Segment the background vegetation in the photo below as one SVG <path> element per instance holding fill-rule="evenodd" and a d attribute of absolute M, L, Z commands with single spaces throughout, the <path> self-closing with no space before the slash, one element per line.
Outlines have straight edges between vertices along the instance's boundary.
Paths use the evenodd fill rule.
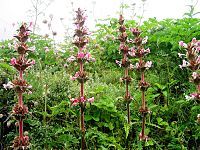
<path fill-rule="evenodd" d="M 171 150 L 188 149 L 198 149 L 200 146 L 200 130 L 199 125 L 196 121 L 200 108 L 199 101 L 186 101 L 185 96 L 196 88 L 189 82 L 189 72 L 186 70 L 181 70 L 178 65 L 182 63 L 182 59 L 178 57 L 178 53 L 185 53 L 179 47 L 178 42 L 181 40 L 188 42 L 194 37 L 200 40 L 200 19 L 194 18 L 172 19 L 167 19 L 159 21 L 153 17 L 142 24 L 143 36 L 148 36 L 148 42 L 147 46 L 151 49 L 148 59 L 153 61 L 153 68 L 147 72 L 147 77 L 152 86 L 148 89 L 147 96 L 148 105 L 152 112 L 147 121 L 147 133 L 150 139 L 145 145 L 145 149 L 167 149 Z M 53 40 L 39 35 L 33 34 L 29 45 L 36 47 L 35 53 L 28 55 L 36 60 L 36 65 L 29 72 L 26 77 L 27 81 L 33 86 L 33 94 L 29 95 L 24 95 L 24 101 L 29 106 L 30 113 L 24 123 L 25 131 L 29 132 L 31 144 L 31 149 L 80 149 L 79 111 L 76 107 L 70 107 L 70 97 L 76 97 L 78 85 L 73 83 L 70 79 L 71 74 L 76 72 L 72 65 L 68 66 L 66 59 L 76 50 L 68 40 L 56 46 Z M 118 50 L 119 42 L 116 40 L 118 35 L 118 26 L 117 19 L 111 18 L 107 18 L 95 26 L 99 29 L 93 33 L 88 47 L 96 57 L 96 62 L 87 66 L 86 63 L 86 69 L 89 74 L 90 79 L 86 86 L 87 97 L 94 96 L 96 101 L 91 105 L 87 105 L 85 117 L 86 125 L 86 139 L 88 148 L 92 150 L 99 149 L 125 149 L 127 144 L 133 149 L 141 149 L 142 144 L 139 140 L 138 135 L 141 129 L 141 117 L 138 110 L 140 105 L 141 98 L 137 83 L 137 74 L 133 71 L 131 74 L 133 81 L 130 89 L 134 99 L 131 105 L 131 128 L 127 127 L 126 108 L 123 98 L 124 92 L 124 86 L 118 81 L 122 75 L 122 70 L 115 64 L 115 60 L 121 57 Z M 4 116 L 0 118 L 1 122 L 1 142 L 6 148 L 10 145 L 16 133 L 15 123 L 11 116 L 7 121 L 6 119 L 10 113 L 13 105 L 17 100 L 13 91 L 4 89 L 3 85 L 14 78 L 16 74 L 14 68 L 9 65 L 10 59 L 15 56 L 13 40 L 6 40 L 0 43 L 0 108 L 0 112 Z M 126 21 L 127 27 L 135 27 L 135 21 Z M 131 62 L 137 62 L 133 58 Z"/>

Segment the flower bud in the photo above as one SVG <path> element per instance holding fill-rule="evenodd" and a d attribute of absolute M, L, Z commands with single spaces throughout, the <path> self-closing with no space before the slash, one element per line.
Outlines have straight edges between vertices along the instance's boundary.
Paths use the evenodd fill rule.
<path fill-rule="evenodd" d="M 7 127 L 10 127 L 11 123 L 9 120 L 7 123 Z"/>
<path fill-rule="evenodd" d="M 0 114 L 0 118 L 4 117 L 3 116 L 3 114 Z"/>
<path fill-rule="evenodd" d="M 26 136 L 28 136 L 29 132 L 28 134 L 28 131 L 25 131 L 24 134 Z"/>

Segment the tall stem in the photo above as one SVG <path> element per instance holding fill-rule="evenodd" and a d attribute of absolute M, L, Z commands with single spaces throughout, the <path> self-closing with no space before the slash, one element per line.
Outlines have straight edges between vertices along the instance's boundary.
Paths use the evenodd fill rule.
<path fill-rule="evenodd" d="M 145 127 L 146 117 L 144 113 L 142 115 L 142 130 L 141 135 L 142 133 L 142 138 L 144 138 L 145 134 Z"/>
<path fill-rule="evenodd" d="M 22 141 L 23 137 L 23 120 L 21 118 L 19 121 L 19 137 Z"/>
<path fill-rule="evenodd" d="M 23 80 L 23 71 L 19 71 L 19 79 L 22 80 Z"/>
<path fill-rule="evenodd" d="M 22 94 L 23 96 L 22 92 L 19 92 L 18 95 L 18 105 L 22 107 L 23 105 L 23 101 L 22 96 L 23 98 Z"/>
<path fill-rule="evenodd" d="M 85 134 L 85 130 L 84 117 L 84 109 L 82 105 L 80 110 L 81 114 L 81 131 L 82 135 L 81 140 L 81 149 L 84 150 L 86 149 Z"/>
<path fill-rule="evenodd" d="M 19 123 L 19 137 L 22 141 L 23 139 L 23 120 L 24 119 L 20 118 Z M 18 103 L 19 107 L 23 107 L 23 94 L 24 93 L 20 92 L 18 94 Z M 22 80 L 23 80 L 23 71 L 19 71 L 19 79 Z"/>
<path fill-rule="evenodd" d="M 127 103 L 127 112 L 128 120 L 128 124 L 130 124 L 130 103 Z"/>
<path fill-rule="evenodd" d="M 80 126 L 82 134 L 81 141 L 81 149 L 84 150 L 86 149 L 85 134 L 85 128 L 84 117 L 84 113 L 85 105 L 83 101 L 81 105 L 80 112 L 81 116 L 79 117 L 81 117 L 80 122 L 81 120 L 80 124 L 81 124 Z M 80 97 L 84 97 L 84 82 L 81 82 L 80 89 Z M 82 60 L 80 63 L 80 74 L 82 74 L 84 72 L 84 68 Z"/>

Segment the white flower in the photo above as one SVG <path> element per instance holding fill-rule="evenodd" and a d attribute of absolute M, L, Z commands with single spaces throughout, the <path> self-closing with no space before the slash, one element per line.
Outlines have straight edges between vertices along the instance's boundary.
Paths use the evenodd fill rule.
<path fill-rule="evenodd" d="M 193 72 L 192 75 L 193 79 L 196 79 L 198 76 L 199 75 L 195 72 Z"/>
<path fill-rule="evenodd" d="M 196 38 L 193 38 L 191 44 L 194 45 L 195 45 L 197 41 Z"/>
<path fill-rule="evenodd" d="M 178 55 L 181 59 L 183 55 L 184 57 L 185 55 L 185 54 L 178 53 Z"/>
<path fill-rule="evenodd" d="M 11 49 L 12 48 L 12 44 L 10 43 L 8 43 L 8 48 Z"/>
<path fill-rule="evenodd" d="M 184 60 L 183 59 L 183 64 L 178 66 L 182 69 L 184 67 L 186 67 L 190 65 L 190 63 Z"/>
<path fill-rule="evenodd" d="M 129 68 L 132 69 L 134 68 L 134 65 L 132 64 L 130 64 Z"/>
<path fill-rule="evenodd" d="M 185 43 L 183 43 L 183 47 L 186 48 L 188 48 L 188 45 Z"/>
<path fill-rule="evenodd" d="M 30 46 L 29 51 L 34 52 L 36 48 L 35 46 L 32 47 L 31 48 Z"/>
<path fill-rule="evenodd" d="M 3 116 L 3 114 L 0 114 L 0 118 L 4 117 Z"/>
<path fill-rule="evenodd" d="M 49 48 L 48 47 L 44 47 L 45 52 L 49 52 Z"/>
<path fill-rule="evenodd" d="M 117 60 L 116 59 L 116 64 L 118 64 L 121 68 L 121 62 Z"/>
<path fill-rule="evenodd" d="M 77 59 L 73 56 L 70 56 L 67 60 L 67 62 L 71 63 L 72 62 L 76 60 Z"/>
<path fill-rule="evenodd" d="M 150 53 L 150 49 L 148 47 L 145 51 L 146 53 Z"/>
<path fill-rule="evenodd" d="M 136 69 L 140 68 L 140 67 L 139 63 L 136 63 L 135 67 Z"/>
<path fill-rule="evenodd" d="M 195 99 L 193 97 L 186 95 L 185 94 L 185 99 L 188 101 L 193 100 L 191 99 Z"/>
<path fill-rule="evenodd" d="M 3 84 L 4 89 L 7 89 L 5 90 L 10 89 L 14 87 L 14 85 L 10 80 L 7 84 Z"/>
<path fill-rule="evenodd" d="M 148 36 L 147 35 L 144 39 L 143 37 L 142 44 L 146 44 L 148 40 Z"/>
<path fill-rule="evenodd" d="M 94 101 L 94 97 L 90 98 L 86 100 L 90 103 L 93 103 Z"/>
<path fill-rule="evenodd" d="M 147 61 L 144 67 L 147 69 L 149 69 L 152 65 L 152 61 Z"/>

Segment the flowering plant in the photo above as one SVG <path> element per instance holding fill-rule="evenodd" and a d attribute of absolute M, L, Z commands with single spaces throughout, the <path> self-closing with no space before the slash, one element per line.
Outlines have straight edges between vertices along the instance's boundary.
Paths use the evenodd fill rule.
<path fill-rule="evenodd" d="M 134 69 L 139 72 L 141 76 L 141 80 L 139 82 L 139 89 L 141 90 L 142 98 L 142 105 L 139 110 L 142 115 L 142 130 L 140 134 L 139 135 L 140 140 L 145 141 L 147 141 L 149 136 L 145 135 L 145 128 L 146 116 L 150 111 L 147 106 L 146 104 L 145 93 L 149 87 L 150 85 L 145 79 L 145 71 L 152 67 L 152 61 L 146 61 L 146 63 L 143 59 L 146 55 L 150 53 L 150 49 L 149 48 L 145 49 L 144 47 L 148 39 L 148 37 L 142 38 L 141 36 L 141 32 L 139 28 L 137 27 L 135 28 L 131 28 L 130 30 L 134 37 L 135 37 L 134 40 L 129 40 L 135 45 L 131 48 L 130 55 L 139 58 L 139 62 L 138 62 L 134 65 L 133 66 Z"/>
<path fill-rule="evenodd" d="M 182 41 L 179 42 L 179 46 L 180 46 L 186 50 L 186 54 L 182 54 L 178 53 L 179 57 L 183 58 L 184 57 L 182 65 L 180 65 L 178 66 L 182 69 L 187 67 L 188 68 L 192 71 L 192 74 L 190 80 L 192 82 L 196 85 L 196 88 L 197 92 L 195 93 L 189 94 L 191 95 L 186 97 L 189 99 L 200 99 L 199 95 L 200 93 L 200 75 L 198 71 L 199 70 L 200 62 L 200 58 L 199 54 L 200 48 L 200 41 L 195 38 L 193 38 L 191 42 L 187 44 Z"/>
<path fill-rule="evenodd" d="M 183 58 L 184 57 L 182 65 L 180 65 L 178 66 L 182 69 L 184 68 L 188 68 L 192 71 L 192 75 L 191 76 L 190 81 L 194 83 L 196 87 L 196 92 L 192 93 L 188 96 L 189 95 L 186 95 L 186 99 L 189 100 L 200 100 L 200 75 L 199 71 L 200 63 L 200 54 L 199 56 L 200 48 L 200 40 L 198 40 L 195 38 L 193 38 L 192 41 L 187 44 L 182 41 L 179 42 L 179 46 L 186 50 L 186 54 L 182 54 L 178 53 L 179 57 Z M 197 121 L 200 122 L 199 119 L 199 113 L 197 116 Z"/>
<path fill-rule="evenodd" d="M 86 28 L 84 24 L 85 24 L 86 17 L 84 13 L 84 11 L 79 8 L 78 9 L 76 12 L 75 22 L 74 23 L 76 26 L 74 37 L 74 41 L 73 44 L 78 48 L 78 52 L 77 55 L 73 56 L 73 55 L 68 58 L 67 60 L 70 64 L 71 63 L 76 61 L 79 65 L 80 67 L 78 73 L 77 71 L 73 77 L 71 77 L 71 80 L 77 80 L 80 84 L 80 94 L 78 98 L 71 98 L 71 104 L 72 106 L 76 106 L 79 105 L 80 109 L 81 118 L 80 119 L 80 125 L 82 134 L 81 143 L 81 149 L 86 149 L 85 134 L 84 114 L 85 109 L 86 105 L 87 102 L 91 104 L 93 101 L 94 103 L 94 97 L 90 98 L 86 98 L 84 91 L 84 84 L 88 79 L 87 73 L 84 70 L 84 62 L 91 62 L 95 61 L 95 60 L 87 50 L 86 52 L 86 46 L 89 41 L 88 37 L 89 33 L 87 28 Z"/>
<path fill-rule="evenodd" d="M 3 85 L 5 89 L 9 89 L 13 88 L 16 92 L 18 95 L 18 103 L 16 104 L 15 105 L 12 110 L 12 116 L 13 114 L 17 121 L 18 119 L 19 131 L 19 136 L 15 137 L 14 141 L 13 142 L 13 149 L 28 149 L 29 147 L 29 139 L 28 135 L 24 135 L 23 130 L 23 121 L 25 118 L 25 116 L 28 112 L 28 108 L 27 106 L 23 104 L 23 93 L 26 92 L 30 94 L 32 86 L 30 85 L 24 80 L 23 75 L 26 69 L 30 67 L 35 64 L 35 60 L 31 60 L 26 58 L 26 54 L 33 50 L 28 48 L 27 41 L 30 34 L 30 32 L 29 28 L 32 25 L 30 24 L 28 28 L 27 23 L 23 23 L 20 27 L 18 31 L 18 34 L 14 36 L 18 41 L 15 47 L 19 55 L 18 58 L 13 58 L 10 60 L 10 64 L 19 72 L 19 77 L 14 80 L 13 81 Z"/>
<path fill-rule="evenodd" d="M 130 104 L 133 98 L 132 97 L 129 91 L 129 85 L 131 82 L 131 77 L 127 74 L 129 74 L 129 70 L 133 68 L 133 66 L 130 62 L 128 56 L 133 56 L 132 53 L 132 49 L 129 48 L 128 43 L 128 37 L 126 31 L 126 26 L 124 24 L 124 19 L 122 15 L 120 15 L 119 22 L 119 30 L 120 34 L 118 38 L 118 39 L 120 42 L 120 44 L 119 49 L 123 56 L 121 57 L 123 57 L 121 61 L 116 60 L 116 64 L 120 65 L 119 66 L 124 68 L 124 77 L 120 79 L 126 84 L 126 88 L 124 100 L 126 101 L 127 105 L 127 116 L 128 120 L 127 121 L 129 125 L 131 121 L 130 116 Z"/>

